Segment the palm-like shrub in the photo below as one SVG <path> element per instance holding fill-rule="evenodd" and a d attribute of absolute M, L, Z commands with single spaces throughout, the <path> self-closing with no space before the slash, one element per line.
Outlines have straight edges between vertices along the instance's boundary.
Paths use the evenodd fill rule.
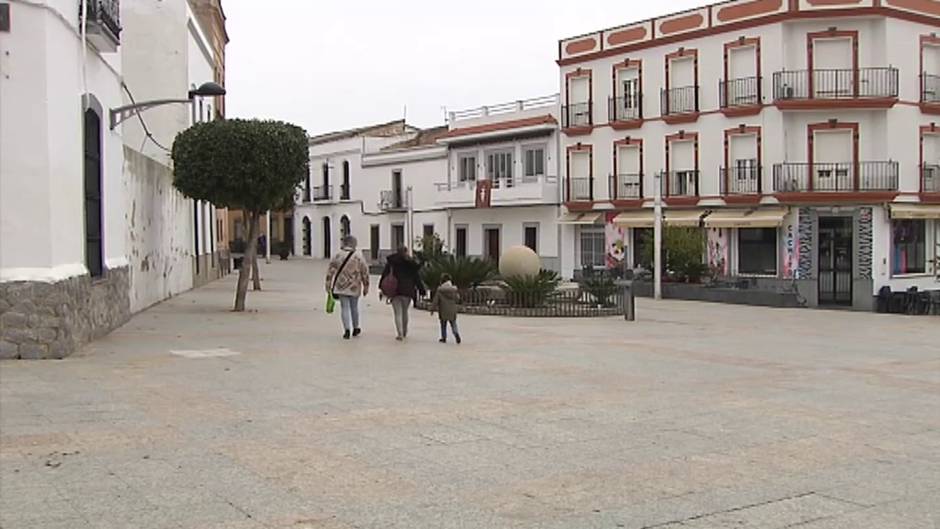
<path fill-rule="evenodd" d="M 441 283 L 440 277 L 445 273 L 450 275 L 455 286 L 459 289 L 463 290 L 475 287 L 487 281 L 494 279 L 497 275 L 497 270 L 492 262 L 473 258 L 459 257 L 447 254 L 443 254 L 435 259 L 426 263 L 422 270 L 422 279 L 429 290 L 434 291 Z"/>
<path fill-rule="evenodd" d="M 507 291 L 507 300 L 511 306 L 528 308 L 541 306 L 557 294 L 560 278 L 556 272 L 542 269 L 537 275 L 508 278 L 505 279 Z"/>

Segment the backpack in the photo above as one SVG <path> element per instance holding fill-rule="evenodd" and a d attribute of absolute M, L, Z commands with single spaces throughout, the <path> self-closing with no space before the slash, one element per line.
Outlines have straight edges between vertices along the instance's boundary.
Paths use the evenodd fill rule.
<path fill-rule="evenodd" d="M 383 296 L 390 299 L 398 294 L 398 281 L 393 269 L 390 268 L 389 273 L 380 282 L 379 288 Z"/>

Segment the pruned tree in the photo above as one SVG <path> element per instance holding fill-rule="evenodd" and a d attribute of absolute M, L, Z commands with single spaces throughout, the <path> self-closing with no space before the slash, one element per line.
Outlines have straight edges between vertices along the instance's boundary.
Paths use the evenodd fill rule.
<path fill-rule="evenodd" d="M 231 119 L 196 124 L 177 135 L 172 148 L 172 157 L 174 164 L 174 186 L 185 195 L 193 199 L 207 201 L 219 207 L 243 210 L 248 218 L 248 242 L 238 279 L 234 310 L 243 312 L 252 265 L 257 257 L 258 218 L 265 212 L 291 204 L 297 189 L 307 176 L 309 167 L 308 138 L 304 129 L 291 124 L 275 121 Z"/>

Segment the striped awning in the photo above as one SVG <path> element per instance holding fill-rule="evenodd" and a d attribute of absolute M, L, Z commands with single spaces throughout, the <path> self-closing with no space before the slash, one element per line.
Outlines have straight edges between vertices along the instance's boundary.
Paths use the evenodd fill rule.
<path fill-rule="evenodd" d="M 664 212 L 664 222 L 666 226 L 683 227 L 699 227 L 701 224 L 701 218 L 707 211 L 703 209 L 675 210 L 667 208 Z"/>
<path fill-rule="evenodd" d="M 914 204 L 889 204 L 891 219 L 940 219 L 940 205 Z"/>
<path fill-rule="evenodd" d="M 624 212 L 617 215 L 613 222 L 625 228 L 649 228 L 654 226 L 654 214 L 653 210 L 646 209 L 648 210 L 641 210 Z"/>
<path fill-rule="evenodd" d="M 569 212 L 558 219 L 558 224 L 579 225 L 586 225 L 595 224 L 602 215 L 602 213 L 593 212 L 583 213 L 571 213 Z"/>
<path fill-rule="evenodd" d="M 786 208 L 769 208 L 765 209 L 736 209 L 718 210 L 713 212 L 704 219 L 705 227 L 712 228 L 771 228 L 781 226 L 788 212 Z"/>

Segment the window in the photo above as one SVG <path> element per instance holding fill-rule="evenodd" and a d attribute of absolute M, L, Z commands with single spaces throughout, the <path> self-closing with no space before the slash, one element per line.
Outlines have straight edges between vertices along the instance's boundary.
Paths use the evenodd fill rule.
<path fill-rule="evenodd" d="M 84 116 L 84 205 L 85 227 L 85 263 L 91 277 L 100 277 L 103 273 L 102 204 L 102 163 L 101 140 L 101 123 L 99 115 L 92 109 L 86 109 Z"/>
<path fill-rule="evenodd" d="M 580 235 L 580 244 L 581 268 L 604 268 L 606 265 L 605 252 L 605 234 L 603 230 L 582 228 Z"/>
<path fill-rule="evenodd" d="M 341 219 L 341 236 L 345 238 L 351 234 L 351 228 L 350 221 L 349 217 L 344 215 Z"/>
<path fill-rule="evenodd" d="M 455 247 L 457 257 L 467 257 L 467 231 L 468 231 L 466 227 L 457 227 L 456 230 L 456 249 Z"/>
<path fill-rule="evenodd" d="M 923 220 L 892 220 L 892 271 L 894 275 L 915 274 L 921 274 L 926 273 L 926 236 L 927 232 L 926 228 L 927 222 Z"/>
<path fill-rule="evenodd" d="M 504 181 L 508 187 L 512 187 L 512 176 L 513 156 L 512 151 L 504 151 L 500 152 L 495 152 L 487 154 L 487 178 L 492 182 L 494 187 L 499 187 L 500 181 Z"/>
<path fill-rule="evenodd" d="M 434 224 L 424 224 L 423 227 L 423 236 L 426 237 L 431 237 L 435 234 L 435 229 Z"/>
<path fill-rule="evenodd" d="M 524 228 L 524 244 L 538 254 L 538 225 L 526 225 Z"/>
<path fill-rule="evenodd" d="M 370 228 L 370 249 L 371 259 L 376 261 L 379 257 L 380 241 L 380 225 L 372 225 Z"/>
<path fill-rule="evenodd" d="M 328 163 L 324 162 L 322 165 L 322 182 L 324 187 L 328 186 L 329 184 L 329 167 Z"/>
<path fill-rule="evenodd" d="M 777 228 L 740 228 L 738 232 L 738 274 L 777 276 Z"/>
<path fill-rule="evenodd" d="M 543 146 L 537 147 L 524 148 L 524 175 L 529 182 L 545 174 L 545 150 Z"/>
<path fill-rule="evenodd" d="M 640 92 L 639 79 L 637 78 L 631 78 L 629 79 L 623 79 L 621 84 L 622 90 L 622 108 L 629 110 L 635 109 L 639 107 Z"/>
<path fill-rule="evenodd" d="M 460 182 L 472 182 L 476 181 L 476 157 L 472 155 L 464 155 L 459 157 L 459 168 L 458 177 Z"/>
<path fill-rule="evenodd" d="M 392 225 L 392 250 L 395 251 L 400 248 L 404 246 L 405 242 L 404 229 L 404 225 L 398 224 L 400 225 Z"/>
<path fill-rule="evenodd" d="M 341 200 L 350 200 L 350 166 L 348 161 L 344 160 L 343 163 L 343 177 L 341 191 Z"/>

